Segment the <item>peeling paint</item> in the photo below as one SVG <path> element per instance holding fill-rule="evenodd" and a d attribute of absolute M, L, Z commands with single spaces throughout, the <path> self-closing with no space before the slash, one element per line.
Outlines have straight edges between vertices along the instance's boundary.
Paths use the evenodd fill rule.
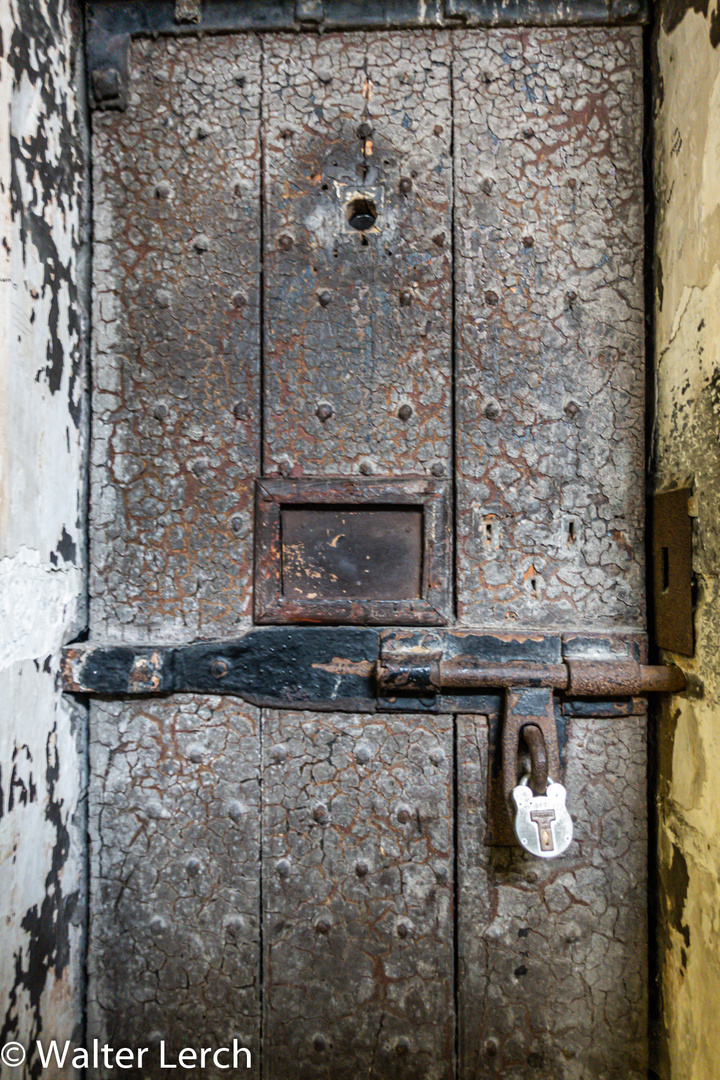
<path fill-rule="evenodd" d="M 720 1067 L 717 1003 L 720 992 L 720 890 L 717 873 L 720 862 L 720 810 L 716 796 L 720 782 L 720 742 L 717 719 L 720 708 L 720 372 L 720 55 L 717 51 L 720 10 L 704 2 L 663 4 L 656 43 L 658 97 L 655 125 L 655 163 L 657 219 L 656 262 L 662 266 L 662 279 L 656 282 L 656 428 L 654 436 L 656 483 L 661 490 L 692 482 L 693 566 L 697 596 L 695 619 L 696 652 L 693 658 L 668 656 L 686 672 L 689 691 L 662 703 L 658 733 L 659 974 L 663 1013 L 656 1068 L 663 1080 L 711 1080 Z"/>
<path fill-rule="evenodd" d="M 78 1039 L 81 1032 L 85 888 L 84 875 L 84 711 L 61 698 L 58 666 L 60 648 L 84 626 L 84 409 L 85 321 L 83 306 L 86 174 L 82 110 L 79 7 L 74 0 L 0 0 L 0 226 L 0 302 L 4 319 L 0 353 L 0 673 L 4 722 L 0 728 L 0 917 L 4 941 L 0 956 L 0 1042 L 19 1040 L 29 1051 L 23 1068 L 0 1067 L 0 1076 L 24 1080 L 45 1074 L 33 1042 L 38 1038 Z M 67 1066 L 55 1075 L 70 1078 L 73 1070 Z"/>

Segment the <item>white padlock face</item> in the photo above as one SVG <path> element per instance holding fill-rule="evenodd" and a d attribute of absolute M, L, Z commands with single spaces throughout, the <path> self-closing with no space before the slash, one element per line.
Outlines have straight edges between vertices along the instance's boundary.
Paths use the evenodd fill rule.
<path fill-rule="evenodd" d="M 563 854 L 573 839 L 573 823 L 566 806 L 566 789 L 561 785 L 548 780 L 547 795 L 534 795 L 526 783 L 517 786 L 513 791 L 513 797 L 517 810 L 514 823 L 516 835 L 523 848 L 535 856 L 543 858 L 553 858 Z"/>

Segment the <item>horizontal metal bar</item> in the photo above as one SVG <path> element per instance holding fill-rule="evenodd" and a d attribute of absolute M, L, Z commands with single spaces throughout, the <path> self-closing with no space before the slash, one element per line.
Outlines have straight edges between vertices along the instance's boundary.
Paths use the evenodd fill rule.
<path fill-rule="evenodd" d="M 87 23 L 87 61 L 91 106 L 100 109 L 125 109 L 128 96 L 128 59 L 130 39 L 143 36 L 174 36 L 236 32 L 305 32 L 452 28 L 472 28 L 520 26 L 590 26 L 640 24 L 648 21 L 648 0 L 363 0 L 362 4 L 354 0 L 203 0 L 202 4 L 179 3 L 174 0 L 89 0 Z"/>
<path fill-rule="evenodd" d="M 376 676 L 379 686 L 385 694 L 397 691 L 440 692 L 446 689 L 508 688 L 522 686 L 567 690 L 572 695 L 579 697 L 635 696 L 655 692 L 670 692 L 682 690 L 686 683 L 681 669 L 674 667 L 640 665 L 635 662 L 599 662 L 570 660 L 557 664 L 525 662 L 474 664 L 463 659 L 445 661 L 440 658 L 428 658 L 426 664 L 418 657 L 394 661 L 385 657 L 376 664 Z"/>

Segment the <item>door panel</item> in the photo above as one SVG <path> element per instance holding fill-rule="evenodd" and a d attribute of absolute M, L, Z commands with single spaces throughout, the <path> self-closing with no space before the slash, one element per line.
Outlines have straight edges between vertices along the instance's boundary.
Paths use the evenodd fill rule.
<path fill-rule="evenodd" d="M 556 860 L 529 859 L 520 849 L 484 846 L 487 726 L 480 717 L 458 717 L 458 936 L 459 1076 L 465 1080 L 494 1077 L 510 1080 L 533 1080 L 539 1075 L 575 1080 L 601 1076 L 607 1080 L 645 1080 L 647 1067 L 646 878 L 647 839 L 646 834 L 645 733 L 636 716 L 612 722 L 573 719 L 567 747 L 566 784 L 576 835 L 566 855 Z"/>
<path fill-rule="evenodd" d="M 264 1038 L 268 1076 L 349 1079 L 358 1077 L 449 1078 L 453 1073 L 454 1012 L 453 993 L 453 746 L 451 717 L 389 717 L 269 712 L 264 714 L 264 888 L 265 1010 Z"/>
<path fill-rule="evenodd" d="M 260 793 L 259 711 L 226 698 L 178 695 L 171 701 L 93 703 L 90 802 L 92 919 L 89 964 L 89 1030 L 92 1037 L 114 1046 L 149 1047 L 145 1068 L 125 1075 L 165 1075 L 158 1067 L 159 1039 L 166 1041 L 166 1061 L 175 1062 L 182 1046 L 230 1046 L 234 1037 L 258 1057 L 260 1017 Z"/>
<path fill-rule="evenodd" d="M 458 602 L 462 621 L 477 625 L 584 626 L 643 625 L 644 377 L 640 30 L 522 29 L 454 36 L 458 404 Z"/>
<path fill-rule="evenodd" d="M 450 42 L 447 33 L 271 36 L 264 41 L 263 128 L 265 143 L 265 399 L 265 470 L 286 475 L 448 474 L 451 464 L 451 295 L 452 125 L 450 91 Z M 374 206 L 378 218 L 369 233 L 353 228 L 348 218 L 360 195 Z"/>
<path fill-rule="evenodd" d="M 260 47 L 256 38 L 242 35 L 231 40 L 134 42 L 132 53 L 132 100 L 126 113 L 94 114 L 94 392 L 93 419 L 91 617 L 93 633 L 135 641 L 140 633 L 161 641 L 228 635 L 251 616 L 253 475 L 259 470 L 259 137 Z"/>
<path fill-rule="evenodd" d="M 253 494 L 312 485 L 294 551 L 317 550 L 333 491 L 343 513 L 343 479 L 376 475 L 381 515 L 397 513 L 401 492 L 443 476 L 454 495 L 456 565 L 434 585 L 455 599 L 430 621 L 492 633 L 509 656 L 512 638 L 544 629 L 607 632 L 606 652 L 622 648 L 622 629 L 643 630 L 641 32 L 628 27 L 603 30 L 520 29 L 193 36 L 131 42 L 128 110 L 94 115 L 95 211 L 91 636 L 111 642 L 188 642 L 236 637 L 261 616 L 253 596 Z M 645 1062 L 645 762 L 642 718 L 556 714 L 576 839 L 565 858 L 544 864 L 516 848 L 489 846 L 488 789 L 497 778 L 497 715 L 446 717 L 427 698 L 402 714 L 289 711 L 264 711 L 223 697 L 175 695 L 166 699 L 93 705 L 91 1035 L 125 1044 L 224 1045 L 236 1035 L 267 1080 L 479 1077 L 640 1080 Z M 417 583 L 385 601 L 380 573 L 366 590 L 373 603 L 417 606 Z M 282 513 L 264 558 L 282 576 Z M 433 649 L 439 638 L 416 629 L 398 648 Z M 293 581 L 309 600 L 316 564 L 302 563 Z M 418 526 L 416 583 L 431 559 Z M 364 654 L 347 669 L 367 680 L 372 663 Z M 352 590 L 353 566 L 331 594 Z M 593 642 L 570 645 L 592 659 Z M 302 647 L 274 637 L 280 652 Z"/>

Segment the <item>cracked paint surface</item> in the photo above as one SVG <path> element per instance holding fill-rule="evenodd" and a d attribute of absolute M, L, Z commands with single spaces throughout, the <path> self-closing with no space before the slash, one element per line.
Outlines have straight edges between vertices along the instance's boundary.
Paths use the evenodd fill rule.
<path fill-rule="evenodd" d="M 720 383 L 720 113 L 720 54 L 718 50 L 716 5 L 664 4 L 656 41 L 655 163 L 657 211 L 656 262 L 656 420 L 654 458 L 657 490 L 692 485 L 693 567 L 697 599 L 695 618 L 695 656 L 667 656 L 687 673 L 688 691 L 664 701 L 659 719 L 658 753 L 659 877 L 659 973 L 663 1024 L 656 1071 L 665 1080 L 710 1080 L 718 1071 L 717 999 L 720 992 L 718 934 L 720 911 L 717 868 L 720 857 L 720 821 L 715 794 L 718 786 L 717 719 L 720 696 L 720 518 L 718 514 Z"/>
<path fill-rule="evenodd" d="M 94 317 L 93 532 L 91 556 L 91 615 L 94 632 L 136 638 L 138 622 L 158 639 L 175 640 L 221 636 L 248 624 L 251 612 L 252 476 L 259 470 L 259 363 L 258 340 L 260 48 L 255 36 L 187 42 L 141 41 L 133 44 L 133 92 L 125 114 L 94 114 Z"/>
<path fill-rule="evenodd" d="M 265 469 L 288 475 L 418 474 L 442 476 L 451 469 L 451 380 L 452 166 L 451 45 L 447 33 L 268 36 L 264 55 L 263 116 L 265 136 L 266 249 L 265 332 L 266 348 Z M 374 203 L 378 215 L 370 232 L 353 229 L 347 217 L 360 195 Z M 329 406 L 332 415 L 323 419 L 322 406 Z"/>
<path fill-rule="evenodd" d="M 267 712 L 264 729 L 264 937 L 267 1005 L 265 1039 L 270 1075 L 351 1080 L 358 1076 L 438 1079 L 452 1076 L 454 1025 L 452 888 L 453 870 L 452 719 L 448 717 L 373 717 Z"/>
<path fill-rule="evenodd" d="M 584 626 L 643 625 L 644 404 L 641 125 L 642 71 L 639 30 L 515 30 L 458 36 L 454 54 L 458 375 L 458 601 L 466 623 L 560 625 L 580 619 Z"/>
<path fill-rule="evenodd" d="M 229 699 L 176 695 L 172 702 L 98 703 L 91 710 L 92 731 L 90 804 L 91 888 L 94 927 L 89 958 L 88 1024 L 92 1037 L 114 1045 L 150 1048 L 142 1075 L 159 1075 L 159 1040 L 165 1040 L 167 1060 L 175 1061 L 182 1046 L 228 1046 L 234 1037 L 257 1058 L 259 1050 L 259 959 L 260 851 L 259 711 Z M 209 1065 L 203 1076 L 225 1075 Z"/>
<path fill-rule="evenodd" d="M 612 29 L 243 36 L 133 42 L 129 110 L 95 116 L 96 192 L 94 515 L 92 634 L 117 641 L 231 637 L 252 618 L 251 483 L 258 471 L 289 476 L 448 474 L 456 451 L 459 614 L 463 625 L 599 629 L 642 626 L 642 340 L 639 31 Z M 569 859 L 549 866 L 483 845 L 488 757 L 484 721 L 427 717 L 255 712 L 221 698 L 96 707 L 93 871 L 97 875 L 91 1030 L 158 1041 L 163 1011 L 178 1016 L 173 1039 L 195 1026 L 225 1036 L 240 1001 L 250 1040 L 262 1029 L 267 1077 L 449 1077 L 455 1069 L 455 951 L 458 947 L 459 1074 L 527 1080 L 545 1068 L 562 1080 L 641 1077 L 645 1062 L 644 759 L 642 720 L 572 721 L 567 782 L 579 839 Z M 236 846 L 222 804 L 252 762 L 256 827 Z M 211 973 L 223 965 L 218 921 L 236 910 L 246 967 L 210 992 Z M 206 774 L 180 762 L 193 735 L 213 742 Z M 211 861 L 208 896 L 201 873 L 187 882 L 192 858 Z M 452 334 L 456 333 L 456 433 L 452 432 Z M 354 230 L 349 219 L 359 199 L 372 223 Z M 224 779 L 217 807 L 211 804 L 215 771 Z M 234 751 L 236 725 L 250 725 Z"/>

